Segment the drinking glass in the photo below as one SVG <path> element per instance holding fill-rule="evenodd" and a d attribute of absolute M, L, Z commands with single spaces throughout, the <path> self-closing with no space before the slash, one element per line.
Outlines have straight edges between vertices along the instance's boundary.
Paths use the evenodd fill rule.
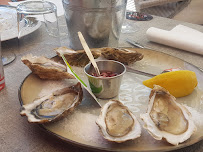
<path fill-rule="evenodd" d="M 17 6 L 17 11 L 18 31 L 18 35 L 20 50 L 25 52 L 29 51 L 32 53 L 37 53 L 41 55 L 46 55 L 47 57 L 51 57 L 55 55 L 54 49 L 61 46 L 59 32 L 57 14 L 57 10 L 56 5 L 50 2 L 44 1 L 27 1 L 23 3 L 22 3 Z M 31 34 L 28 34 L 30 30 L 33 31 Z"/>

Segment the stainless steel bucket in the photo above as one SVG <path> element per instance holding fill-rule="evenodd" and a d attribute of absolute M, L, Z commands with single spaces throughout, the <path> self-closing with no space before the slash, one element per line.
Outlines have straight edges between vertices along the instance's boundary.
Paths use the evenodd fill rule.
<path fill-rule="evenodd" d="M 82 49 L 82 46 L 79 40 L 77 33 L 79 31 L 81 31 L 84 37 L 90 48 L 106 47 L 107 46 L 116 47 L 118 44 L 119 37 L 122 25 L 123 19 L 124 19 L 127 0 L 62 0 L 65 13 L 66 21 L 68 29 L 69 37 L 69 47 L 76 50 L 81 49 Z"/>
<path fill-rule="evenodd" d="M 126 69 L 125 65 L 117 61 L 111 60 L 101 60 L 96 62 L 100 71 L 109 71 L 115 73 L 119 74 L 118 75 L 111 77 L 96 77 L 91 75 L 91 73 L 95 73 L 95 70 L 91 63 L 87 64 L 84 68 L 84 71 L 86 75 L 88 78 L 89 84 L 92 91 L 97 98 L 106 99 L 112 98 L 118 95 L 119 92 L 122 79 L 122 78 L 126 71 Z"/>

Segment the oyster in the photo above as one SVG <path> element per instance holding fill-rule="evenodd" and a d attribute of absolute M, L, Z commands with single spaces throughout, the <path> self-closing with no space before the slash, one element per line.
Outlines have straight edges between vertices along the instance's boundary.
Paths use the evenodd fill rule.
<path fill-rule="evenodd" d="M 102 48 L 101 51 L 102 54 L 106 59 L 115 60 L 127 65 L 133 63 L 142 59 L 143 58 L 143 54 L 140 53 L 134 50 L 126 49 L 110 48 Z"/>
<path fill-rule="evenodd" d="M 82 67 L 89 63 L 89 59 L 84 50 L 77 50 L 77 51 L 64 47 L 60 47 L 56 49 L 55 50 L 58 56 L 62 56 L 60 54 L 62 53 L 65 57 L 69 64 L 73 66 L 80 66 Z M 95 59 L 99 57 L 101 55 L 100 51 L 99 51 L 96 49 L 91 49 L 92 54 Z"/>
<path fill-rule="evenodd" d="M 101 132 L 105 139 L 119 143 L 134 139 L 140 137 L 141 133 L 141 128 L 139 123 L 135 116 L 131 113 L 129 109 L 120 102 L 116 100 L 110 100 L 109 102 L 104 105 L 102 109 L 99 117 L 96 121 L 96 123 L 99 127 Z"/>
<path fill-rule="evenodd" d="M 77 83 L 76 85 L 64 88 L 56 91 L 49 95 L 43 97 L 39 99 L 35 100 L 31 103 L 29 104 L 23 105 L 22 109 L 20 113 L 23 116 L 27 115 L 29 123 L 30 122 L 37 123 L 45 123 L 50 122 L 57 119 L 61 118 L 67 114 L 71 112 L 75 109 L 75 107 L 81 103 L 83 96 L 82 88 L 80 83 Z"/>
<path fill-rule="evenodd" d="M 28 55 L 22 57 L 21 60 L 24 64 L 28 66 L 33 73 L 37 75 L 42 79 L 48 79 L 53 80 L 66 79 L 64 78 L 70 79 L 74 79 L 74 76 L 71 74 L 65 71 L 67 71 L 67 67 L 61 64 L 51 60 L 45 57 L 41 56 L 42 57 L 33 56 L 32 54 L 28 54 Z"/>
<path fill-rule="evenodd" d="M 181 143 L 190 138 L 191 135 L 196 131 L 196 127 L 193 121 L 190 113 L 186 108 L 185 106 L 180 104 L 175 101 L 175 97 L 171 95 L 168 91 L 161 87 L 157 85 L 156 84 L 150 94 L 148 107 L 147 112 L 146 114 L 142 114 L 140 115 L 141 119 L 145 122 L 144 128 L 151 134 L 151 136 L 157 140 L 161 140 L 162 138 L 166 139 L 166 141 L 174 145 L 179 145 L 177 144 Z"/>

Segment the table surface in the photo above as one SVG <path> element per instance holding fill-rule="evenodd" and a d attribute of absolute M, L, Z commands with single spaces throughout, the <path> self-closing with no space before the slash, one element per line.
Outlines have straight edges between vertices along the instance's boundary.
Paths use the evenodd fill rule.
<path fill-rule="evenodd" d="M 20 60 L 23 55 L 30 53 L 34 53 L 38 55 L 47 53 L 49 58 L 54 55 L 49 52 L 42 52 L 39 50 L 35 49 L 31 52 L 26 49 L 20 49 L 17 45 L 18 39 L 11 39 L 13 40 L 6 41 L 2 43 L 2 52 L 14 52 L 16 55 L 16 60 L 12 63 L 4 67 L 6 86 L 0 93 L 0 151 L 5 152 L 46 152 L 79 152 L 90 151 L 62 141 L 54 136 L 49 134 L 43 130 L 37 125 L 28 123 L 27 118 L 25 117 L 21 117 L 19 113 L 20 111 L 20 106 L 18 96 L 18 90 L 24 78 L 31 72 Z M 196 54 L 169 47 L 154 43 L 148 41 L 146 37 L 146 30 L 150 27 L 155 27 L 164 29 L 169 30 L 178 24 L 182 24 L 200 31 L 203 32 L 203 26 L 192 24 L 164 18 L 154 16 L 153 20 L 145 22 L 126 21 L 137 29 L 137 32 L 125 34 L 122 33 L 120 39 L 119 46 L 126 47 L 132 46 L 125 42 L 126 37 L 134 40 L 145 46 L 150 47 L 158 51 L 166 53 L 177 57 L 195 65 L 203 69 L 203 56 Z M 203 151 L 203 140 L 193 145 L 179 150 L 173 152 L 198 152 Z M 29 45 L 29 47 L 36 47 L 33 45 Z M 61 20 L 65 19 L 61 16 Z"/>

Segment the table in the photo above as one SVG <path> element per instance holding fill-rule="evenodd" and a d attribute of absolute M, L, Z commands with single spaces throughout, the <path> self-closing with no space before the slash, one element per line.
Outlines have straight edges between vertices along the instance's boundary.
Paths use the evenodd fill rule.
<path fill-rule="evenodd" d="M 8 0 L 2 0 L 0 3 L 2 5 L 8 5 L 8 2 L 11 2 Z"/>
<path fill-rule="evenodd" d="M 38 55 L 48 53 L 50 58 L 53 55 L 49 51 L 45 52 L 40 52 L 39 50 L 35 50 L 35 52 L 28 52 L 26 48 L 22 49 L 18 49 L 17 44 L 18 39 L 14 39 L 2 43 L 3 51 L 11 51 L 15 52 L 16 56 L 16 60 L 12 63 L 4 67 L 6 86 L 0 93 L 0 151 L 5 152 L 70 152 L 90 152 L 90 150 L 86 150 L 82 148 L 66 143 L 42 130 L 37 124 L 29 124 L 26 117 L 21 117 L 19 113 L 20 111 L 20 106 L 18 98 L 18 90 L 20 85 L 24 79 L 30 72 L 30 71 L 20 60 L 23 55 L 30 53 L 34 53 Z M 153 20 L 145 22 L 126 21 L 132 23 L 135 28 L 139 28 L 137 32 L 129 34 L 121 34 L 120 42 L 119 45 L 122 46 L 129 47 L 130 45 L 124 41 L 126 37 L 133 39 L 143 45 L 171 55 L 175 56 L 191 63 L 203 69 L 203 56 L 183 51 L 173 48 L 149 42 L 146 38 L 146 30 L 152 26 L 168 30 L 172 29 L 175 25 L 182 24 L 188 26 L 203 32 L 203 26 L 187 23 L 182 22 L 174 20 L 154 16 Z M 198 152 L 203 151 L 203 141 L 199 142 L 186 148 L 174 151 L 175 152 L 182 152 L 186 151 L 191 152 Z M 61 20 L 65 19 L 61 16 Z"/>

